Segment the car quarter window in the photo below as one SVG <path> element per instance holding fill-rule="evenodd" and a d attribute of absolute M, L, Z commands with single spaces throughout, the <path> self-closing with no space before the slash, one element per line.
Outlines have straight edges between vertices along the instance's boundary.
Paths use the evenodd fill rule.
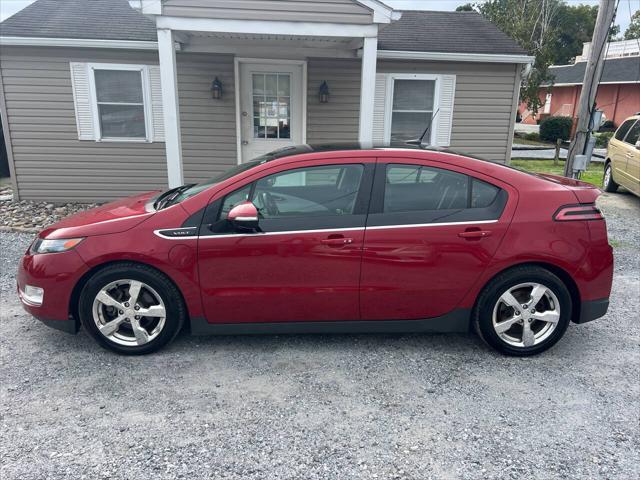
<path fill-rule="evenodd" d="M 404 164 L 388 164 L 377 174 L 375 195 L 382 198 L 373 202 L 375 206 L 369 216 L 368 225 L 392 225 L 439 222 L 491 220 L 499 218 L 504 208 L 508 195 L 504 190 L 492 184 L 465 174 L 442 168 Z"/>
<path fill-rule="evenodd" d="M 636 121 L 635 119 L 631 119 L 624 122 L 623 123 L 616 132 L 615 135 L 615 139 L 620 141 L 624 140 L 625 137 L 627 133 L 631 128 Z"/>

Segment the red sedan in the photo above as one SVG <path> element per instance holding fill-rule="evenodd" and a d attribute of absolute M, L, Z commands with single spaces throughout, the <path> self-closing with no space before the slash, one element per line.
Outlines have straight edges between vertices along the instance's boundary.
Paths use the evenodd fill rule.
<path fill-rule="evenodd" d="M 75 334 L 81 324 L 100 345 L 125 355 L 150 353 L 171 342 L 186 322 L 194 334 L 306 333 L 331 332 L 466 332 L 473 328 L 486 343 L 508 355 L 532 355 L 548 349 L 562 337 L 570 322 L 585 323 L 607 313 L 614 261 L 603 216 L 594 203 L 600 191 L 587 183 L 548 175 L 534 175 L 497 164 L 445 152 L 416 149 L 369 149 L 302 146 L 284 149 L 236 167 L 205 183 L 131 197 L 68 218 L 40 233 L 19 264 L 18 291 L 26 310 L 49 326 Z"/>

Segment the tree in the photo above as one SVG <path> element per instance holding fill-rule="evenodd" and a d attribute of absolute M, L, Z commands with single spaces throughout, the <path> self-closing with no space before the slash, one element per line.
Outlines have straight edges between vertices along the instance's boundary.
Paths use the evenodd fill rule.
<path fill-rule="evenodd" d="M 473 4 L 469 3 L 456 7 L 456 11 L 460 12 L 461 11 L 468 12 L 472 12 L 477 11 Z"/>
<path fill-rule="evenodd" d="M 475 5 L 479 12 L 514 40 L 531 55 L 535 57 L 532 70 L 528 78 L 521 88 L 521 100 L 525 102 L 528 109 L 535 113 L 544 103 L 539 96 L 539 90 L 541 86 L 552 82 L 552 76 L 549 72 L 549 66 L 554 62 L 557 37 L 557 16 L 564 3 L 560 0 L 488 0 L 483 3 Z"/>
<path fill-rule="evenodd" d="M 574 58 L 582 52 L 583 43 L 591 41 L 591 39 L 595 25 L 598 9 L 597 5 L 592 6 L 586 5 L 565 5 L 560 6 L 556 24 L 558 29 L 555 52 L 554 53 L 553 64 L 568 64 L 572 62 Z"/>
<path fill-rule="evenodd" d="M 636 10 L 636 12 L 632 15 L 630 25 L 626 30 L 624 34 L 624 39 L 627 40 L 640 39 L 640 10 Z"/>

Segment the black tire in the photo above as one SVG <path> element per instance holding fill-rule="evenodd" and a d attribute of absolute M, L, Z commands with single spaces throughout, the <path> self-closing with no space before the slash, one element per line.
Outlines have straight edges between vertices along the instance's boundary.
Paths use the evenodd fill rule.
<path fill-rule="evenodd" d="M 515 267 L 500 274 L 488 283 L 479 296 L 472 316 L 474 328 L 480 337 L 485 343 L 504 354 L 514 356 L 528 356 L 538 354 L 550 348 L 562 338 L 570 322 L 572 311 L 572 298 L 564 282 L 554 274 L 544 268 L 533 266 Z M 493 324 L 493 315 L 502 294 L 512 288 L 525 283 L 538 283 L 551 290 L 559 302 L 560 316 L 555 328 L 547 337 L 539 343 L 529 347 L 512 345 L 503 340 L 496 331 Z"/>
<path fill-rule="evenodd" d="M 85 285 L 81 293 L 79 301 L 79 314 L 81 322 L 86 330 L 102 347 L 120 354 L 129 355 L 141 355 L 155 352 L 172 341 L 180 331 L 187 316 L 186 308 L 180 292 L 171 280 L 163 274 L 152 268 L 141 264 L 126 262 L 122 262 L 105 267 L 94 274 Z M 142 282 L 153 289 L 163 302 L 165 309 L 164 325 L 153 339 L 142 345 L 122 345 L 103 335 L 94 321 L 93 311 L 94 301 L 101 289 L 110 284 L 124 279 Z"/>
<path fill-rule="evenodd" d="M 603 178 L 603 188 L 606 192 L 613 193 L 617 191 L 619 186 L 613 179 L 613 170 L 611 166 L 611 162 L 606 163 Z"/>

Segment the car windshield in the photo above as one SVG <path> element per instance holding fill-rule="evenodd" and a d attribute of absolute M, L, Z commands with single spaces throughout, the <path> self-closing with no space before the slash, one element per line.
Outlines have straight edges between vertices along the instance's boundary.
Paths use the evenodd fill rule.
<path fill-rule="evenodd" d="M 254 159 L 248 162 L 237 165 L 202 183 L 186 185 L 165 192 L 158 197 L 155 204 L 157 209 L 161 209 L 174 204 L 179 203 L 202 192 L 212 186 L 248 170 L 272 160 L 299 153 L 303 153 L 311 151 L 310 147 L 306 145 L 298 145 L 300 146 L 285 147 L 278 149 Z"/>

